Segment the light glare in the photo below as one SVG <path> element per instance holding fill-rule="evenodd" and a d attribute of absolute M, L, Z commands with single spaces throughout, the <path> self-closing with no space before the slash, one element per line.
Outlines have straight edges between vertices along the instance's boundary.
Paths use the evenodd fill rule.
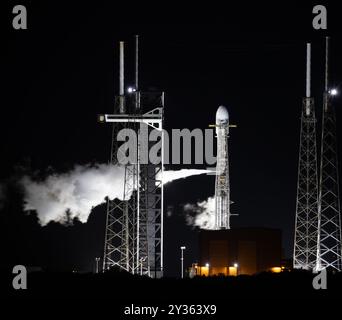
<path fill-rule="evenodd" d="M 331 89 L 330 91 L 330 95 L 334 96 L 338 94 L 338 93 L 337 89 Z"/>

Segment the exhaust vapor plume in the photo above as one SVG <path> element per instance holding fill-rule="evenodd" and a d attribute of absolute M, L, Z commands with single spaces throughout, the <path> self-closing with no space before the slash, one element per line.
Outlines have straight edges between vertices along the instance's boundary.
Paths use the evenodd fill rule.
<path fill-rule="evenodd" d="M 121 166 L 115 166 L 108 164 L 100 164 L 93 166 L 87 165 L 83 166 L 79 165 L 69 172 L 60 174 L 53 174 L 47 177 L 43 180 L 37 180 L 25 175 L 20 182 L 24 189 L 24 211 L 36 211 L 39 222 L 43 227 L 51 221 L 57 222 L 63 224 L 67 224 L 75 218 L 84 223 L 86 222 L 93 208 L 101 204 L 105 203 L 107 196 L 110 200 L 117 199 L 123 200 L 124 192 L 125 168 Z M 207 170 L 184 169 L 176 171 L 164 171 L 163 184 L 168 183 L 175 180 L 185 178 L 193 175 L 204 174 L 210 172 Z"/>
<path fill-rule="evenodd" d="M 50 175 L 44 181 L 34 181 L 29 176 L 24 176 L 21 181 L 25 193 L 24 198 L 24 210 L 29 211 L 33 210 L 37 212 L 39 223 L 43 226 L 47 225 L 50 221 L 58 222 L 64 224 L 77 217 L 81 222 L 85 223 L 93 207 L 105 202 L 105 198 L 109 197 L 112 201 L 114 198 L 123 199 L 124 168 L 122 167 L 101 164 L 94 166 L 77 166 L 71 171 L 67 173 Z"/>
<path fill-rule="evenodd" d="M 166 184 L 175 180 L 182 179 L 192 176 L 197 175 L 207 174 L 212 172 L 211 170 L 207 170 L 189 169 L 183 169 L 179 170 L 164 170 L 163 175 L 163 184 Z"/>
<path fill-rule="evenodd" d="M 187 224 L 194 227 L 199 227 L 200 229 L 215 230 L 215 197 L 209 197 L 207 200 L 198 202 L 197 204 L 186 204 L 183 208 L 186 214 L 186 220 Z"/>

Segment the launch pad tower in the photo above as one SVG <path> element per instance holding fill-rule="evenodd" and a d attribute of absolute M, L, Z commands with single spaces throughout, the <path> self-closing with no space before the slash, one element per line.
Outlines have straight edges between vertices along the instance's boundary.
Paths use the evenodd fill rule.
<path fill-rule="evenodd" d="M 328 268 L 337 271 L 342 271 L 341 223 L 340 208 L 339 180 L 336 131 L 336 118 L 335 111 L 332 101 L 333 96 L 337 94 L 337 90 L 329 90 L 328 76 L 329 66 L 329 40 L 327 36 L 326 41 L 325 66 L 325 90 L 323 95 L 322 130 L 319 178 L 318 182 L 316 139 L 316 122 L 313 101 L 310 92 L 310 84 L 311 76 L 310 71 L 311 53 L 309 43 L 307 47 L 307 75 L 306 98 L 304 97 L 301 121 L 301 137 L 300 141 L 296 215 L 293 262 L 294 268 L 318 271 Z"/>
<path fill-rule="evenodd" d="M 295 232 L 293 261 L 294 268 L 299 269 L 312 270 L 316 264 L 318 216 L 318 191 L 317 158 L 316 131 L 316 121 L 314 105 L 314 101 L 311 95 L 311 44 L 307 44 L 307 57 L 306 80 L 306 96 L 303 100 L 301 116 L 300 146 L 299 153 L 299 159 L 296 208 Z"/>
<path fill-rule="evenodd" d="M 135 154 L 135 159 L 124 165 L 125 174 L 124 193 L 122 202 L 116 199 L 107 201 L 107 211 L 103 266 L 103 271 L 115 267 L 133 274 L 147 275 L 156 278 L 162 277 L 163 273 L 163 186 L 162 182 L 163 172 L 163 122 L 164 92 L 148 92 L 140 91 L 138 85 L 138 36 L 136 36 L 135 88 L 124 89 L 124 42 L 120 42 L 120 94 L 115 97 L 114 114 L 99 115 L 99 121 L 113 124 L 111 156 L 110 164 L 118 166 L 123 166 L 118 160 L 123 142 L 118 141 L 118 133 L 123 129 L 131 129 L 137 139 Z M 147 134 L 143 137 L 149 136 L 151 130 L 156 130 L 160 133 L 159 140 L 161 147 L 160 161 L 152 164 L 149 157 L 141 159 L 152 146 L 151 143 L 140 138 L 143 131 Z"/>
<path fill-rule="evenodd" d="M 336 116 L 334 106 L 332 102 L 334 96 L 337 92 L 334 90 L 329 90 L 329 39 L 327 36 L 326 41 L 325 76 L 325 91 L 323 97 L 322 124 L 322 133 L 320 161 L 319 203 L 318 218 L 318 236 L 317 259 L 316 270 L 321 270 L 325 268 L 331 268 L 338 271 L 342 271 L 341 219 L 340 206 L 338 158 L 336 131 Z"/>

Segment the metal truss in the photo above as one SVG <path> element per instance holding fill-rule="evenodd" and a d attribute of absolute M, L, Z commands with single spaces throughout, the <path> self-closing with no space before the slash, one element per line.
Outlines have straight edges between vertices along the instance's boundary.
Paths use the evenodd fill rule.
<path fill-rule="evenodd" d="M 136 210 L 136 203 L 137 177 L 137 164 L 130 164 L 124 167 L 125 173 L 125 184 L 124 188 L 123 201 L 115 200 L 107 200 L 107 209 L 104 252 L 103 269 L 107 270 L 114 267 L 130 272 L 134 271 L 136 252 L 136 246 L 133 245 L 136 240 L 136 218 L 135 214 Z M 119 146 L 116 140 L 117 135 L 120 130 L 128 127 L 126 123 L 122 122 L 113 127 L 112 138 L 111 157 L 110 164 L 119 166 L 117 155 L 120 151 Z M 115 106 L 114 110 L 117 112 L 122 112 L 125 101 L 124 97 L 119 96 L 115 98 Z"/>
<path fill-rule="evenodd" d="M 135 96 L 139 99 L 141 110 L 146 109 L 152 105 L 157 107 L 143 114 L 134 113 L 130 114 L 121 113 L 100 116 L 100 121 L 113 123 L 113 139 L 111 163 L 118 166 L 117 155 L 119 148 L 116 138 L 118 130 L 124 128 L 132 128 L 138 135 L 137 162 L 125 165 L 125 175 L 124 202 L 108 201 L 104 259 L 104 270 L 116 266 L 132 273 L 145 274 L 154 277 L 161 277 L 163 272 L 163 187 L 162 183 L 163 163 L 163 130 L 162 126 L 163 116 L 164 94 L 160 92 L 155 100 L 154 94 L 136 92 Z M 161 132 L 161 160 L 160 164 L 140 163 L 140 155 L 145 145 L 140 141 L 140 130 L 145 126 L 149 130 L 155 129 Z M 147 145 L 148 150 L 151 145 Z"/>
<path fill-rule="evenodd" d="M 318 239 L 317 262 L 317 271 L 326 268 L 330 268 L 341 271 L 342 269 L 341 234 L 340 199 L 339 194 L 339 178 L 336 131 L 336 117 L 334 108 L 331 102 L 331 98 L 327 90 L 324 95 L 322 123 L 321 157 L 320 164 L 319 213 L 319 228 Z"/>
<path fill-rule="evenodd" d="M 318 227 L 318 191 L 317 184 L 318 180 L 317 167 L 316 125 L 316 121 L 314 109 L 314 103 L 312 98 L 304 98 L 301 119 L 300 145 L 297 190 L 296 213 L 295 230 L 294 247 L 293 262 L 294 268 L 311 270 L 315 268 L 316 262 Z"/>

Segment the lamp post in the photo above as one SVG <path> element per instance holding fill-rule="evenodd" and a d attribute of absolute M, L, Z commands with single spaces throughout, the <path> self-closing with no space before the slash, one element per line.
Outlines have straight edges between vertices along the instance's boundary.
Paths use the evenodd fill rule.
<path fill-rule="evenodd" d="M 183 280 L 184 276 L 184 250 L 187 248 L 184 246 L 182 246 L 180 247 L 181 251 L 181 277 Z"/>
<path fill-rule="evenodd" d="M 96 264 L 96 273 L 100 272 L 99 271 L 99 264 L 100 258 L 98 257 L 95 258 Z"/>
<path fill-rule="evenodd" d="M 146 257 L 140 257 L 140 274 L 142 277 L 143 273 L 143 263 L 146 259 L 148 257 L 144 256 Z"/>
<path fill-rule="evenodd" d="M 205 263 L 207 264 L 205 265 L 208 271 L 208 278 L 210 275 L 210 269 L 209 271 L 210 264 L 209 263 Z"/>

